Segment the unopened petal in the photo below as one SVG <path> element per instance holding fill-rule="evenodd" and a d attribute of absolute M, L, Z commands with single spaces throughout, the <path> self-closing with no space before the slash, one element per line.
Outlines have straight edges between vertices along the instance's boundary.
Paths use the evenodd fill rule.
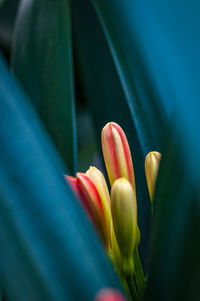
<path fill-rule="evenodd" d="M 135 180 L 132 159 L 131 154 L 128 142 L 125 134 L 121 127 L 116 123 L 110 122 L 103 128 L 101 138 L 103 154 L 106 167 L 109 179 L 112 187 L 115 180 L 119 178 L 124 177 L 132 184 L 135 192 Z"/>
<path fill-rule="evenodd" d="M 153 200 L 154 193 L 157 176 L 160 163 L 161 155 L 159 152 L 155 151 L 148 153 L 145 159 L 145 171 L 147 183 L 151 201 Z"/>
<path fill-rule="evenodd" d="M 132 186 L 128 180 L 124 178 L 120 178 L 114 182 L 111 192 L 111 209 L 114 229 L 119 248 L 123 256 L 128 258 L 132 254 L 136 244 L 137 218 L 137 206 L 135 194 Z"/>
<path fill-rule="evenodd" d="M 109 235 L 109 228 L 107 222 L 107 214 L 104 209 L 100 195 L 95 185 L 87 175 L 83 173 L 77 173 L 77 177 L 79 185 L 80 192 L 82 196 L 83 202 L 83 204 L 85 208 L 96 227 L 104 243 L 107 248 L 109 247 L 110 240 Z"/>

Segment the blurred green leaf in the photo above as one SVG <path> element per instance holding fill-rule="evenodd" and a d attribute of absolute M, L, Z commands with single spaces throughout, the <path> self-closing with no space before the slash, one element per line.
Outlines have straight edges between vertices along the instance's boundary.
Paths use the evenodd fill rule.
<path fill-rule="evenodd" d="M 15 27 L 13 54 L 13 59 L 12 61 L 14 72 L 36 108 L 44 124 L 54 141 L 62 157 L 72 173 L 76 172 L 76 160 L 77 160 L 75 119 L 74 96 L 73 64 L 72 51 L 71 26 L 71 16 L 69 0 L 63 1 L 48 1 L 32 0 L 30 1 L 22 0 L 20 6 Z"/>
<path fill-rule="evenodd" d="M 107 258 L 88 220 L 63 177 L 63 165 L 49 138 L 46 134 L 33 108 L 7 70 L 2 58 L 0 56 L 0 141 L 1 145 L 0 154 L 0 231 L 1 243 L 0 274 L 9 300 L 31 301 L 58 300 L 93 300 L 95 292 L 104 287 L 119 287 L 120 285 Z"/>

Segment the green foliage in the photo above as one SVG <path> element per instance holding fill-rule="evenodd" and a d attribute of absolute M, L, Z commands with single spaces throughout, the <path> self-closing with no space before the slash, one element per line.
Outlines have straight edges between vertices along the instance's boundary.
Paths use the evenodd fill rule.
<path fill-rule="evenodd" d="M 75 119 L 74 96 L 73 62 L 72 53 L 71 22 L 71 14 L 69 0 L 65 1 L 30 1 L 22 0 L 20 6 L 15 27 L 14 43 L 12 64 L 14 72 L 36 108 L 46 128 L 50 134 L 58 149 L 62 157 L 72 173 L 76 172 L 76 136 Z"/>
<path fill-rule="evenodd" d="M 116 287 L 120 286 L 95 234 L 80 206 L 63 177 L 63 165 L 49 138 L 45 132 L 33 108 L 7 70 L 2 58 L 0 58 L 0 140 L 2 146 L 0 152 L 0 163 L 1 167 L 0 174 L 0 223 L 1 253 L 0 268 L 2 281 L 9 300 L 43 300 L 93 300 L 94 296 L 98 290 L 104 287 Z"/>
<path fill-rule="evenodd" d="M 200 153 L 199 134 L 200 130 L 199 115 L 200 110 L 199 101 L 200 96 L 199 89 L 199 48 L 200 42 L 199 35 L 196 35 L 196 29 L 200 24 L 197 15 L 199 4 L 194 1 L 192 3 L 183 5 L 181 1 L 156 1 L 153 5 L 144 1 L 106 1 L 92 0 L 105 32 L 122 84 L 130 110 L 134 120 L 138 137 L 144 150 L 161 150 L 163 157 L 160 173 L 160 180 L 157 187 L 157 194 L 155 198 L 155 213 L 153 217 L 153 222 L 149 279 L 147 287 L 146 300 L 200 300 L 199 282 L 200 260 L 199 261 L 200 243 L 199 237 L 200 229 L 199 183 L 200 171 Z M 190 20 L 186 35 L 184 35 L 186 20 Z M 171 127 L 164 136 L 165 125 L 170 123 Z M 173 108 L 174 118 L 168 118 Z M 176 20 L 171 16 L 176 13 Z M 163 147 L 160 146 L 163 139 Z"/>
<path fill-rule="evenodd" d="M 98 141 L 101 129 L 108 121 L 118 122 L 127 134 L 133 156 L 135 170 L 141 239 L 141 250 L 144 264 L 148 250 L 148 243 L 150 206 L 144 174 L 144 158 L 148 151 L 157 150 L 163 154 L 155 196 L 149 262 L 149 279 L 144 300 L 165 301 L 185 300 L 198 301 L 200 297 L 199 284 L 200 258 L 200 193 L 199 189 L 200 167 L 200 144 L 199 140 L 200 126 L 199 53 L 200 39 L 198 29 L 200 25 L 198 1 L 167 0 L 150 2 L 143 0 L 74 0 L 60 1 L 22 0 L 15 29 L 13 56 L 13 70 L 40 116 L 42 121 L 71 173 L 76 169 L 76 142 L 74 108 L 74 73 L 73 58 L 75 62 L 77 81 L 76 92 L 80 91 L 92 115 Z M 119 286 L 95 236 L 82 211 L 62 177 L 62 173 L 66 171 L 32 107 L 6 71 L 4 63 L 0 62 L 0 165 L 0 232 L 2 245 L 0 265 L 1 277 L 11 300 L 91 300 L 98 289 L 107 286 Z"/>

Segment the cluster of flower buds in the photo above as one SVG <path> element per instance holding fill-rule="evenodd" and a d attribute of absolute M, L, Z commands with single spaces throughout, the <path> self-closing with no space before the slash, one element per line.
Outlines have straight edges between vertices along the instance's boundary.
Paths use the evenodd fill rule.
<path fill-rule="evenodd" d="M 75 177 L 66 176 L 67 180 L 86 211 L 89 217 L 95 226 L 119 273 L 126 276 L 133 276 L 137 271 L 138 266 L 143 267 L 137 261 L 135 265 L 133 260 L 138 260 L 138 251 L 138 247 L 140 240 L 140 233 L 137 222 L 137 208 L 135 178 L 131 154 L 128 142 L 125 133 L 119 125 L 113 122 L 109 122 L 102 130 L 101 138 L 103 155 L 111 187 L 111 194 L 110 194 L 103 174 L 95 167 L 90 167 L 86 173 L 77 173 Z M 161 155 L 157 152 L 150 152 L 145 159 L 145 168 L 147 183 L 151 200 L 153 199 L 156 179 Z M 136 269 L 134 272 L 134 264 Z"/>
<path fill-rule="evenodd" d="M 103 154 L 104 159 L 107 171 L 111 186 L 111 209 L 113 229 L 112 236 L 116 237 L 111 239 L 114 243 L 113 253 L 115 258 L 115 262 L 118 262 L 118 269 L 120 268 L 124 274 L 133 274 L 134 270 L 133 253 L 136 246 L 138 236 L 136 191 L 135 186 L 135 178 L 131 154 L 128 142 L 125 133 L 119 125 L 113 122 L 110 122 L 103 128 L 101 138 Z M 118 258 L 121 258 L 120 262 Z"/>

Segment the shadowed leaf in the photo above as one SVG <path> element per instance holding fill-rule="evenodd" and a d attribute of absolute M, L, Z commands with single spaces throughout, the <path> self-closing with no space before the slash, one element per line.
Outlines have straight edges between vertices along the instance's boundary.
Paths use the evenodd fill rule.
<path fill-rule="evenodd" d="M 20 4 L 15 27 L 13 54 L 12 64 L 15 73 L 37 110 L 45 126 L 55 143 L 62 157 L 72 173 L 76 172 L 76 136 L 75 123 L 74 100 L 73 69 L 72 47 L 71 34 L 71 16 L 69 0 L 65 1 L 51 1 L 29 0 L 31 1 L 22 0 Z"/>

